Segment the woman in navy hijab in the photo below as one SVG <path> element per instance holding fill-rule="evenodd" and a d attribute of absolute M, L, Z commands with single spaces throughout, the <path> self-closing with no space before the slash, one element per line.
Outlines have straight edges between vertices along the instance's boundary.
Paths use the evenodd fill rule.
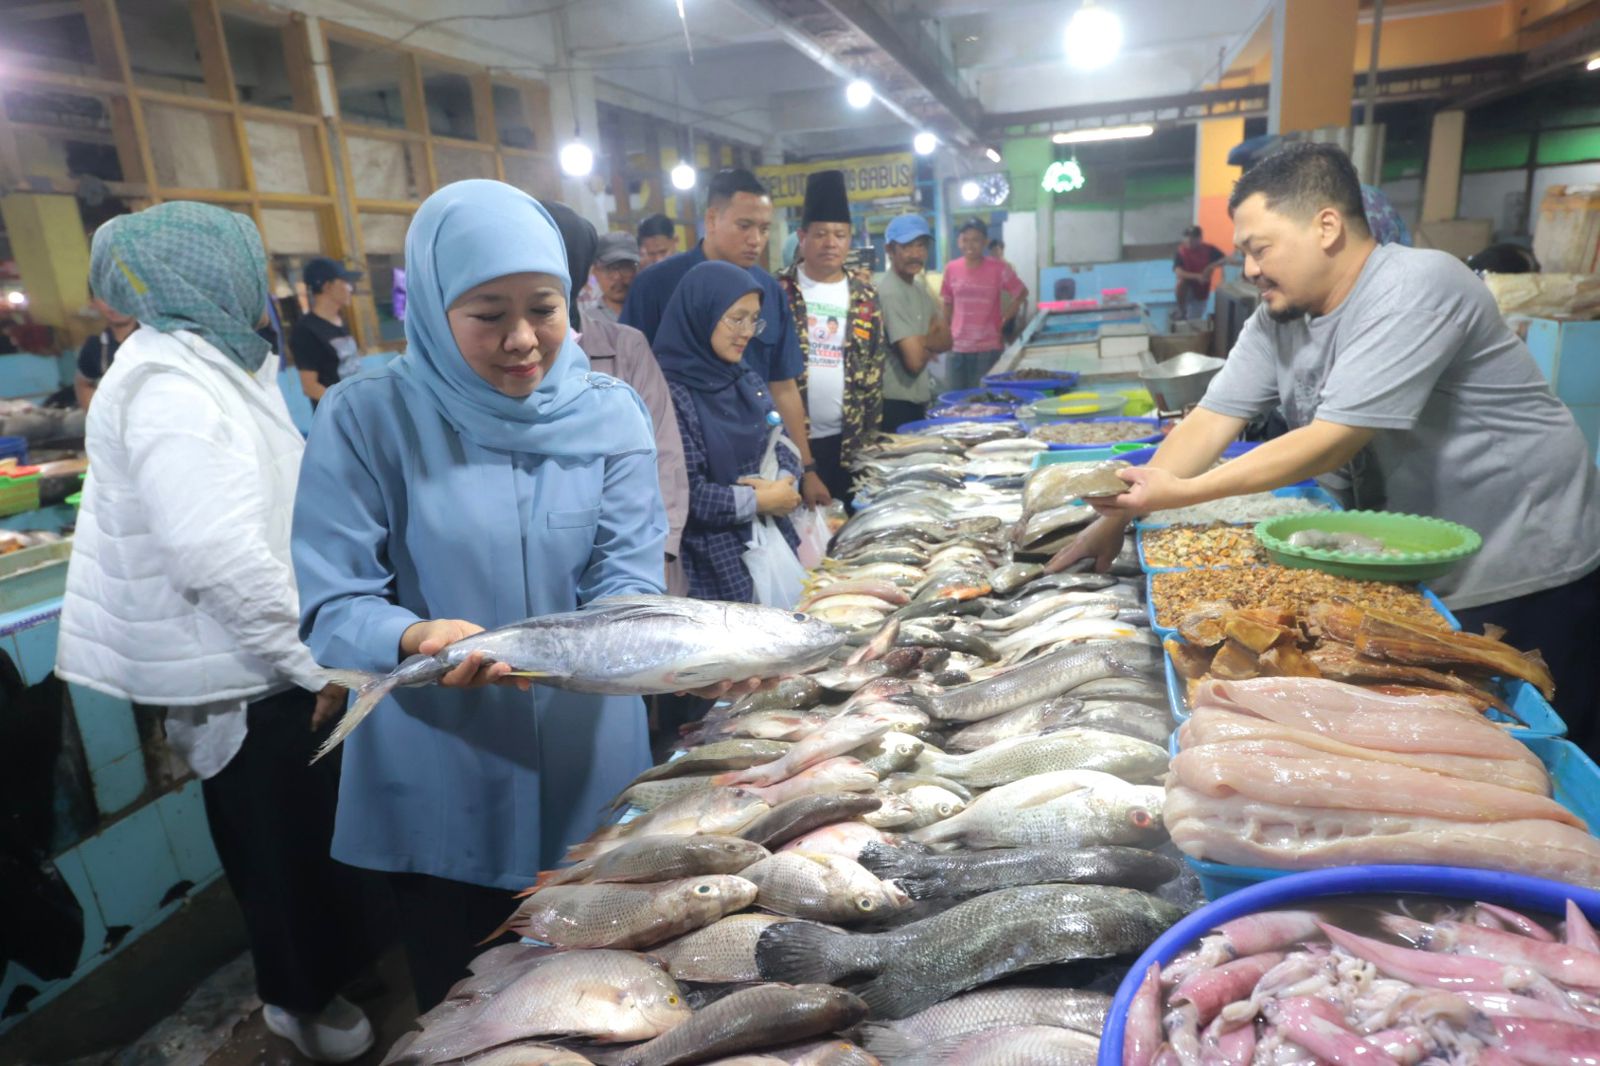
<path fill-rule="evenodd" d="M 780 444 L 777 453 L 783 475 L 772 481 L 756 478 L 773 430 L 781 424 L 766 384 L 741 361 L 746 344 L 762 330 L 761 290 L 747 271 L 718 260 L 695 265 L 679 284 L 663 315 L 653 348 L 668 383 L 683 440 L 690 484 L 690 510 L 679 555 L 694 598 L 754 602 L 754 585 L 743 558 L 756 516 L 771 516 L 792 548 L 799 541 L 787 517 L 799 504 L 800 463 L 796 451 Z"/>
<path fill-rule="evenodd" d="M 665 522 L 650 421 L 637 394 L 616 379 L 593 372 L 567 325 L 569 278 L 562 239 L 546 210 L 530 196 L 498 181 L 472 180 L 446 186 L 420 206 L 406 237 L 408 352 L 381 372 L 345 381 L 325 394 L 309 437 L 295 509 L 293 554 L 301 601 L 301 635 L 322 667 L 386 673 L 408 654 L 432 652 L 478 630 L 572 609 L 606 596 L 661 593 Z M 514 909 L 510 891 L 525 888 L 596 827 L 600 812 L 650 762 L 643 703 L 636 697 L 586 695 L 537 686 L 530 693 L 504 683 L 510 667 L 473 660 L 433 687 L 396 690 L 346 742 L 332 854 L 338 860 L 391 875 L 420 1011 L 441 1001 L 477 947 Z"/>

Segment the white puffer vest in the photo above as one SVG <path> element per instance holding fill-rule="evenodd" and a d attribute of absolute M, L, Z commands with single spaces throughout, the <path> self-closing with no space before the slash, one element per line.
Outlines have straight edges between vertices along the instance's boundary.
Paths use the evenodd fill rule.
<path fill-rule="evenodd" d="M 257 697 L 293 684 L 316 687 L 316 666 L 297 636 L 290 545 L 293 501 L 304 444 L 288 413 L 276 381 L 278 358 L 273 356 L 252 376 L 204 340 L 188 332 L 165 334 L 143 327 L 128 338 L 95 394 L 87 422 L 89 467 L 67 579 L 56 671 L 63 679 L 141 703 L 186 706 Z M 140 388 L 164 374 L 177 374 L 198 385 L 217 406 L 215 413 L 164 412 L 160 420 L 177 430 L 204 417 L 225 428 L 231 448 L 256 455 L 255 470 L 224 490 L 229 498 L 200 501 L 199 517 L 161 529 L 137 488 L 128 441 L 127 409 Z M 195 592 L 168 571 L 168 559 L 208 561 L 219 556 L 218 546 L 254 543 L 265 548 L 228 570 L 228 582 L 246 595 L 209 598 L 207 614 Z M 181 480 L 202 461 L 200 442 L 176 432 L 164 452 L 163 476 Z M 241 647 L 240 633 L 250 633 L 255 652 Z M 261 603 L 272 603 L 271 624 L 263 621 Z"/>

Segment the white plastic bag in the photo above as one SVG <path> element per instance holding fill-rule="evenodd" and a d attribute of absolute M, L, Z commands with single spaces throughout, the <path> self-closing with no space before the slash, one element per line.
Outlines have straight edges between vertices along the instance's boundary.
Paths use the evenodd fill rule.
<path fill-rule="evenodd" d="M 823 508 L 807 507 L 797 511 L 792 518 L 795 530 L 799 537 L 799 544 L 796 554 L 801 565 L 808 570 L 818 567 L 825 558 L 832 531 Z"/>
<path fill-rule="evenodd" d="M 803 584 L 806 571 L 771 519 L 763 517 L 752 523 L 752 537 L 743 556 L 743 561 L 752 578 L 756 602 L 762 605 L 792 610 L 803 596 Z"/>
<path fill-rule="evenodd" d="M 792 610 L 803 596 L 803 584 L 806 570 L 770 517 L 757 517 L 752 524 L 752 537 L 743 556 L 743 561 L 754 582 L 756 602 L 762 605 Z M 770 435 L 759 473 L 764 480 L 776 480 L 784 475 L 777 458 L 777 447 L 789 447 L 798 457 L 798 450 L 784 435 L 781 427 L 775 427 Z"/>

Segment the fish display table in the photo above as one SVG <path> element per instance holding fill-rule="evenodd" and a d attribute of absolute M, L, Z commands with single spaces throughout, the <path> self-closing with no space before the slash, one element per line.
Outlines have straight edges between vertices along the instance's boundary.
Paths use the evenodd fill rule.
<path fill-rule="evenodd" d="M 1225 837 L 1279 858 L 1250 837 L 1249 812 L 1226 797 L 1274 759 L 1301 757 L 1311 801 L 1376 824 L 1403 801 L 1421 818 L 1481 820 L 1433 857 L 1504 869 L 1536 867 L 1600 886 L 1600 848 L 1550 779 L 1544 737 L 1513 735 L 1484 715 L 1500 697 L 1468 698 L 1458 664 L 1401 664 L 1409 684 L 1382 692 L 1333 680 L 1267 676 L 1301 656 L 1299 620 L 1271 602 L 1185 611 L 1173 623 L 1207 653 L 1176 738 L 1169 682 L 1175 655 L 1152 624 L 1160 614 L 1131 537 L 1109 573 L 1049 573 L 1043 564 L 1095 516 L 1080 495 L 1105 489 L 1116 462 L 1065 470 L 1013 424 L 963 422 L 880 440 L 856 464 L 858 512 L 836 532 L 797 609 L 836 632 L 838 646 L 826 659 L 715 708 L 686 730 L 674 758 L 642 773 L 614 802 L 628 816 L 596 830 L 508 910 L 504 928 L 536 942 L 491 947 L 449 999 L 390 1052 L 392 1063 L 468 1062 L 516 1048 L 521 1061 L 659 1066 L 717 1060 L 784 1064 L 1034 1062 L 1090 1063 L 1127 965 L 1214 888 L 1206 849 Z M 1422 592 L 1395 590 L 1435 653 L 1508 667 L 1503 649 L 1463 638 Z M 1353 640 L 1390 600 L 1355 597 L 1356 614 L 1313 611 L 1332 641 Z M 1421 840 L 1393 833 L 1380 862 L 1428 857 Z M 1373 860 L 1331 845 L 1306 848 L 1299 865 Z M 1365 773 L 1361 790 L 1337 787 L 1339 772 Z M 1526 847 L 1510 846 L 1512 824 L 1531 834 Z M 1258 681 L 1219 680 L 1248 666 Z M 606 1003 L 578 1017 L 571 1002 Z"/>

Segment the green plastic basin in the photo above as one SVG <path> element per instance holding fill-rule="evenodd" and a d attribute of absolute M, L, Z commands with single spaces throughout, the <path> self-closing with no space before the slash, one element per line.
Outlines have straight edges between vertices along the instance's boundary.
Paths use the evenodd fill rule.
<path fill-rule="evenodd" d="M 1313 568 L 1350 579 L 1407 582 L 1426 580 L 1440 576 L 1480 550 L 1483 543 L 1479 534 L 1465 526 L 1431 517 L 1376 511 L 1346 511 L 1286 515 L 1258 522 L 1254 533 L 1275 563 L 1291 568 Z M 1288 536 L 1303 530 L 1361 534 L 1381 541 L 1396 554 L 1349 553 L 1289 545 Z"/>

